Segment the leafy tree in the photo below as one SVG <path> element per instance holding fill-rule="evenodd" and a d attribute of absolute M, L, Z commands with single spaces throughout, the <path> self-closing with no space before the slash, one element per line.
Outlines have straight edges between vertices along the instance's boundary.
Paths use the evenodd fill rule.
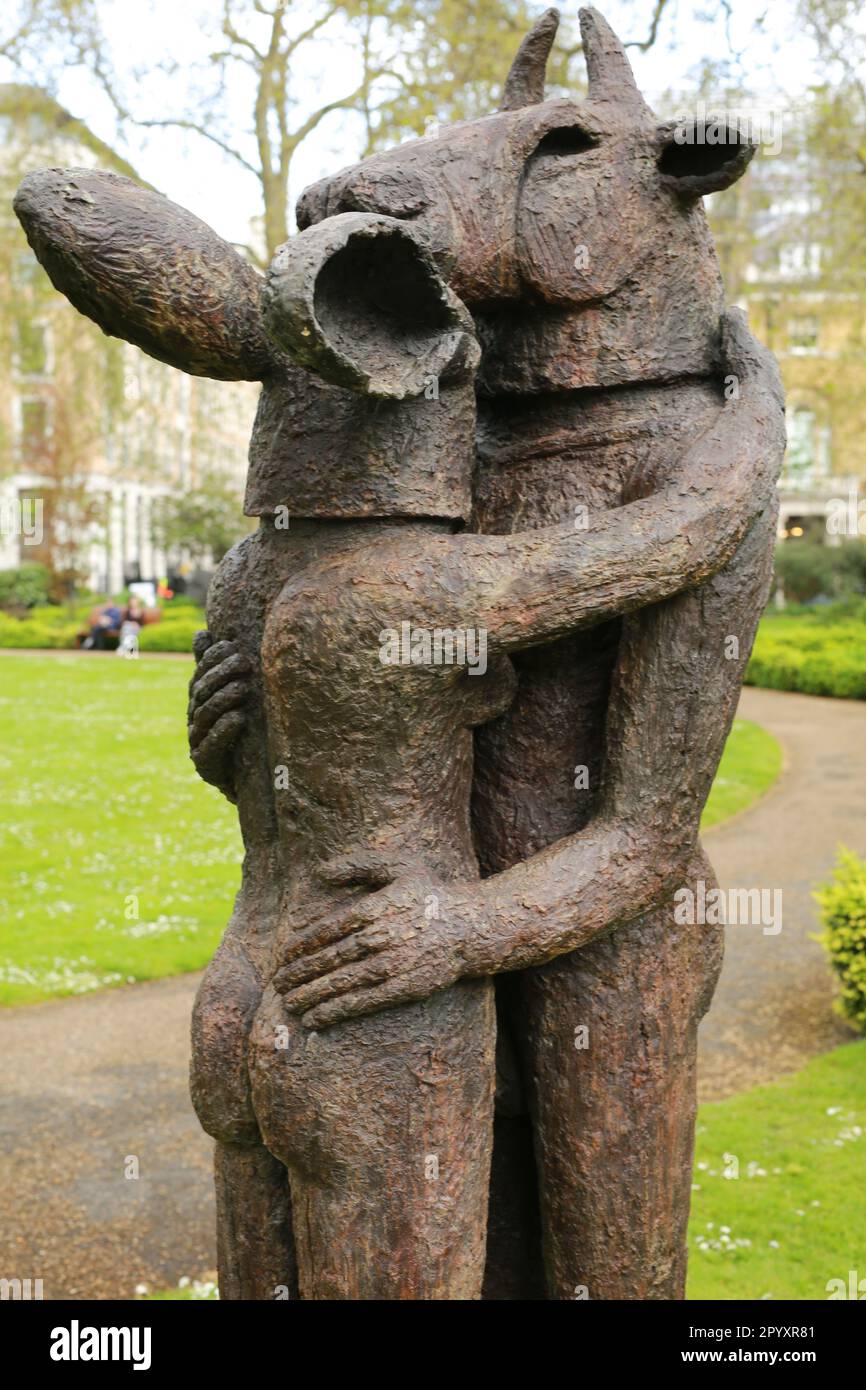
<path fill-rule="evenodd" d="M 162 499 L 154 514 L 154 534 L 161 547 L 175 559 L 188 558 L 192 563 L 215 564 L 240 540 L 250 531 L 251 523 L 243 516 L 237 492 L 219 475 L 214 474 L 201 478 L 197 485 L 183 494 Z"/>
<path fill-rule="evenodd" d="M 175 108 L 157 113 L 148 107 L 148 72 L 139 67 L 130 75 L 109 48 L 98 26 L 99 0 L 17 0 L 32 23 L 15 32 L 4 55 L 17 66 L 31 70 L 48 40 L 45 14 L 56 12 L 60 33 L 66 34 L 65 60 L 89 67 L 110 99 L 123 129 L 175 128 L 214 144 L 226 158 L 255 177 L 260 187 L 264 246 L 246 248 L 252 259 L 263 265 L 290 233 L 291 167 L 299 146 L 334 111 L 352 112 L 360 119 L 360 155 L 424 131 L 431 122 L 448 122 L 487 113 L 494 107 L 511 60 L 522 37 L 543 6 L 536 0 L 338 0 L 317 0 L 296 10 L 288 0 L 208 0 L 202 21 L 202 55 L 199 64 L 179 64 L 168 51 L 158 67 L 176 93 Z M 299 70 L 317 62 L 329 41 L 340 39 L 356 47 L 358 76 L 353 88 L 311 110 L 298 108 L 293 80 Z M 573 82 L 570 68 L 581 47 L 571 20 L 565 19 L 550 65 L 552 89 L 573 90 L 583 82 L 582 71 Z M 633 0 L 634 26 L 643 36 L 631 43 L 644 51 L 655 43 L 670 0 Z M 227 94 L 240 88 L 248 93 L 250 112 L 246 129 L 231 126 Z"/>
<path fill-rule="evenodd" d="M 0 17 L 0 57 L 12 63 L 20 74 L 46 88 L 50 88 L 60 71 L 66 66 L 90 59 L 102 44 L 98 14 L 97 0 L 4 0 Z"/>

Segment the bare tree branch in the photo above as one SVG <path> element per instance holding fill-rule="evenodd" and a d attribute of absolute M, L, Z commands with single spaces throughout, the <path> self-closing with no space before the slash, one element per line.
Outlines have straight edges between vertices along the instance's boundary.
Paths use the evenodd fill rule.
<path fill-rule="evenodd" d="M 651 21 L 648 37 L 642 41 L 631 41 L 623 43 L 625 48 L 635 48 L 643 52 L 647 51 L 656 43 L 660 24 L 669 0 L 657 0 Z"/>

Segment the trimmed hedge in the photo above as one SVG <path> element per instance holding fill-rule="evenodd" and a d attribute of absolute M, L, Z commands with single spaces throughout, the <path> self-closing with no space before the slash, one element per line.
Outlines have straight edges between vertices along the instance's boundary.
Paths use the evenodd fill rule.
<path fill-rule="evenodd" d="M 140 651 L 186 652 L 192 654 L 193 639 L 196 633 L 207 626 L 203 612 L 190 618 L 188 609 L 176 616 L 172 614 L 165 614 L 160 622 L 143 628 L 139 637 Z"/>
<path fill-rule="evenodd" d="M 71 613 L 67 606 L 46 605 L 31 609 L 26 618 L 20 619 L 0 611 L 0 648 L 61 649 L 74 648 L 76 635 L 86 626 L 88 615 L 100 600 L 90 598 L 76 603 Z M 160 622 L 143 627 L 140 636 L 141 651 L 191 652 L 194 634 L 206 626 L 204 611 L 187 600 L 181 601 L 173 600 L 163 610 Z"/>
<path fill-rule="evenodd" d="M 765 613 L 760 625 L 745 677 L 746 684 L 774 689 L 851 699 L 866 699 L 866 600 L 854 599 L 839 603 L 806 608 L 800 607 Z"/>
<path fill-rule="evenodd" d="M 76 635 L 86 621 L 86 612 L 94 605 L 90 604 L 85 612 L 70 614 L 68 608 L 56 606 L 34 607 L 25 619 L 18 619 L 7 613 L 0 612 L 0 648 L 74 648 Z"/>
<path fill-rule="evenodd" d="M 841 982 L 841 995 L 837 1005 L 838 1011 L 862 1032 L 866 1034 L 866 861 L 844 848 L 839 850 L 838 863 L 831 881 L 820 886 L 814 895 L 819 905 L 822 924 L 824 929 L 821 940 L 828 952 L 832 964 Z"/>
<path fill-rule="evenodd" d="M 859 598 L 822 606 L 788 608 L 781 612 L 768 610 L 762 619 L 745 677 L 747 684 L 769 688 L 850 699 L 866 699 L 866 599 Z M 43 605 L 32 608 L 24 619 L 0 611 L 0 648 L 64 649 L 74 647 L 75 637 L 98 600 L 91 597 L 77 602 L 71 614 L 68 606 Z M 144 627 L 139 640 L 142 652 L 191 652 L 195 633 L 206 626 L 204 611 L 185 596 L 179 596 L 163 607 L 161 622 Z"/>

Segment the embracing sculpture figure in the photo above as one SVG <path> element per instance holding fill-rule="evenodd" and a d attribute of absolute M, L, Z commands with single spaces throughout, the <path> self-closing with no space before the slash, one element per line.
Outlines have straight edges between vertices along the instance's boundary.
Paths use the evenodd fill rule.
<path fill-rule="evenodd" d="M 215 1139 L 220 1285 L 222 1298 L 682 1298 L 694 1124 L 696 1035 L 721 966 L 721 929 L 676 922 L 673 892 L 713 878 L 696 832 L 731 721 L 769 578 L 784 417 L 776 368 L 736 314 L 727 313 L 700 197 L 738 179 L 754 151 L 732 126 L 721 144 L 658 123 L 639 95 L 621 45 L 595 10 L 581 11 L 589 87 L 586 101 L 544 100 L 544 72 L 558 17 L 548 10 L 520 46 L 499 112 L 371 158 L 308 189 L 298 204 L 299 234 L 278 252 L 265 281 L 193 216 L 118 175 L 53 170 L 25 179 L 15 208 L 56 286 L 104 328 L 187 372 L 264 383 L 251 446 L 246 508 L 260 527 L 223 560 L 212 586 L 190 697 L 190 743 L 196 768 L 236 803 L 246 848 L 242 884 L 228 930 L 200 988 L 193 1023 L 192 1095 L 202 1124 Z M 455 642 L 468 632 L 485 643 L 486 664 L 454 660 Z M 409 630 L 410 657 L 388 658 L 388 633 Z M 433 633 L 451 659 L 430 658 Z"/>

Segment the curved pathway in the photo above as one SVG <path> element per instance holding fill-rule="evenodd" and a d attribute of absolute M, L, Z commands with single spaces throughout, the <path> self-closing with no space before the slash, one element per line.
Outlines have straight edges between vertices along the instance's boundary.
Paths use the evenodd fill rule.
<path fill-rule="evenodd" d="M 140 1282 L 158 1289 L 211 1273 L 215 1264 L 210 1142 L 199 1128 L 188 1099 L 189 1016 L 199 976 L 182 976 L 93 995 L 0 1012 L 0 1278 L 43 1278 L 45 1297 L 131 1297 Z M 811 888 L 829 872 L 840 840 L 866 854 L 866 705 L 747 689 L 740 704 L 740 714 L 761 724 L 783 742 L 787 769 L 765 799 L 707 835 L 705 844 L 723 887 L 782 887 L 785 920 L 778 936 L 765 936 L 754 927 L 728 927 L 727 959 L 714 1004 L 701 1029 L 701 1087 L 704 1098 L 715 1098 L 777 1076 L 851 1036 L 831 1011 L 832 980 L 821 948 L 809 938 L 816 928 Z M 138 1177 L 125 1176 L 131 1156 L 138 1160 Z"/>
<path fill-rule="evenodd" d="M 764 798 L 731 820 L 708 832 L 703 841 L 722 888 L 782 889 L 782 930 L 776 935 L 764 934 L 759 926 L 727 926 L 726 959 L 714 1001 L 700 1029 L 699 1070 L 701 1099 L 717 1099 L 799 1068 L 813 1056 L 854 1037 L 850 1029 L 833 1012 L 834 981 L 823 948 L 812 938 L 819 928 L 812 890 L 831 872 L 840 843 L 866 856 L 866 702 L 845 701 L 749 688 L 743 691 L 738 714 L 763 726 L 783 744 L 783 774 Z"/>

